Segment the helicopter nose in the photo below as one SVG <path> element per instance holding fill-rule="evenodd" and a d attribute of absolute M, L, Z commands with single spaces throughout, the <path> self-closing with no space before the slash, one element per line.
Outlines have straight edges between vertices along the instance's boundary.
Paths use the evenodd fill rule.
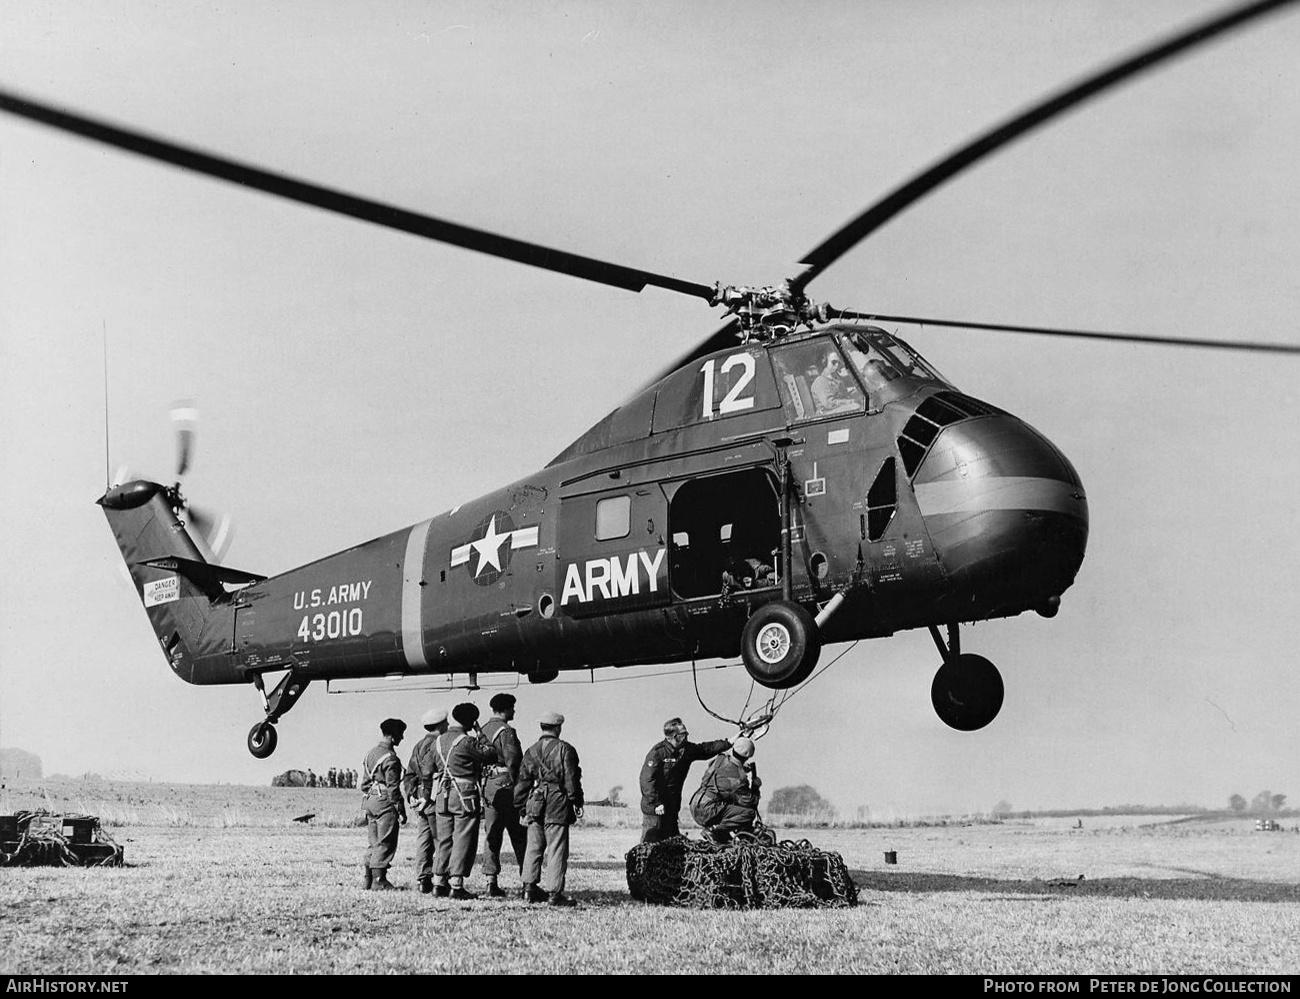
<path fill-rule="evenodd" d="M 1087 499 L 1079 476 L 1065 456 L 1045 437 L 1013 415 L 1002 413 L 945 427 L 918 468 L 913 483 L 919 508 L 946 576 L 955 617 L 963 620 L 1013 615 L 1032 608 L 1048 618 L 1055 615 L 1062 592 L 1072 584 L 1084 557 L 1088 530 Z"/>

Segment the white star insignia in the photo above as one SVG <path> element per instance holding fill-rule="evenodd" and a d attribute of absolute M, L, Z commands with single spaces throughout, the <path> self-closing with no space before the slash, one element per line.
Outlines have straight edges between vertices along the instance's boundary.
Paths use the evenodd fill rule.
<path fill-rule="evenodd" d="M 470 542 L 470 546 L 479 553 L 479 560 L 475 574 L 476 579 L 489 564 L 499 572 L 502 568 L 499 555 L 501 544 L 511 537 L 512 532 L 497 534 L 495 514 L 491 519 L 488 529 L 484 536 L 480 539 Z"/>

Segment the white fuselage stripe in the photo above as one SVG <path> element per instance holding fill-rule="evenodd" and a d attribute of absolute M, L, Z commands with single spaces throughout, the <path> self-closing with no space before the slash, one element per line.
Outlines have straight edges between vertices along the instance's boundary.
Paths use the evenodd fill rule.
<path fill-rule="evenodd" d="M 537 546 L 538 541 L 538 525 L 517 529 L 513 532 L 512 545 L 512 549 L 518 549 Z"/>
<path fill-rule="evenodd" d="M 412 527 L 408 536 L 403 564 L 403 579 L 401 605 L 401 624 L 403 648 L 407 663 L 412 668 L 420 668 L 429 666 L 423 649 L 422 603 L 425 551 L 431 520 L 426 520 Z"/>
<path fill-rule="evenodd" d="M 922 516 L 1004 510 L 1038 510 L 1058 512 L 1086 517 L 1086 502 L 1082 498 L 1082 490 L 1063 481 L 1039 477 L 1005 477 L 990 476 L 967 480 L 958 479 L 915 485 L 915 493 Z"/>

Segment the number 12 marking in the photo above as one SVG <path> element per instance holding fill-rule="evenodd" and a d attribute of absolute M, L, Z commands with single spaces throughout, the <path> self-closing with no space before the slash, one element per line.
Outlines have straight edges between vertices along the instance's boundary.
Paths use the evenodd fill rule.
<path fill-rule="evenodd" d="M 753 395 L 739 399 L 740 394 L 753 380 L 755 373 L 755 359 L 749 352 L 728 356 L 721 366 L 720 372 L 724 377 L 730 369 L 741 365 L 745 370 L 718 405 L 718 414 L 723 415 L 753 408 L 755 401 Z M 704 375 L 703 406 L 703 419 L 712 419 L 714 415 L 713 408 L 715 381 L 714 368 L 716 361 L 711 359 L 700 368 Z"/>

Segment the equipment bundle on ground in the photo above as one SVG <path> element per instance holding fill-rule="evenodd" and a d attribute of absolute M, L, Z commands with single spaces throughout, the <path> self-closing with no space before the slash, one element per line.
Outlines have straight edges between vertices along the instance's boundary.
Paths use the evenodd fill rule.
<path fill-rule="evenodd" d="M 103 831 L 98 817 L 78 814 L 57 814 L 45 811 L 21 811 L 11 815 L 0 815 L 0 866 L 121 866 L 124 861 L 124 849 Z"/>
<path fill-rule="evenodd" d="M 818 850 L 806 840 L 776 843 L 734 842 L 722 845 L 676 837 L 658 842 L 639 844 L 626 854 L 628 888 L 634 899 L 661 904 L 701 908 L 849 907 L 857 904 L 857 889 L 840 854 Z"/>

